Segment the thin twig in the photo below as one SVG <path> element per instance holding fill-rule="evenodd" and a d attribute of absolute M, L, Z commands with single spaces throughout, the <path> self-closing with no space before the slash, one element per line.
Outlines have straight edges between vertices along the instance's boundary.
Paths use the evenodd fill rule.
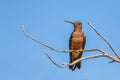
<path fill-rule="evenodd" d="M 40 44 L 41 45 L 46 47 L 54 51 L 59 52 L 66 52 L 64 53 L 71 52 L 80 52 L 78 51 L 82 52 L 80 51 L 87 52 L 98 51 L 102 53 L 105 53 L 105 51 L 95 48 L 96 49 L 84 50 L 59 50 L 52 47 L 46 44 L 41 42 L 41 41 L 34 38 L 25 31 L 24 26 L 22 27 L 22 31 L 26 37 Z"/>
<path fill-rule="evenodd" d="M 53 64 L 60 68 L 64 68 L 64 67 L 57 64 L 48 54 L 48 52 L 44 51 L 43 52 L 50 60 Z"/>
<path fill-rule="evenodd" d="M 47 45 L 48 44 L 45 44 L 34 38 L 32 36 L 25 32 L 24 27 L 23 25 L 22 27 L 22 31 L 26 37 L 40 44 L 41 45 L 45 46 L 57 52 L 62 52 L 52 47 Z"/>
<path fill-rule="evenodd" d="M 119 54 L 115 51 L 111 44 L 106 40 L 108 39 L 104 39 L 106 38 L 98 31 L 97 32 L 97 28 L 96 30 L 94 26 L 89 20 L 88 23 L 88 24 L 99 36 L 106 42 L 113 52 L 117 57 L 119 60 L 120 58 Z"/>
<path fill-rule="evenodd" d="M 115 62 L 116 62 L 120 63 L 120 60 L 117 58 L 115 58 L 106 53 L 97 54 L 90 56 L 85 57 L 78 59 L 75 61 L 71 63 L 63 63 L 63 65 L 59 65 L 50 57 L 46 51 L 43 51 L 43 52 L 50 60 L 50 61 L 58 67 L 60 68 L 64 68 L 68 66 L 73 65 L 79 62 L 80 61 L 82 61 L 95 58 L 102 57 L 106 57 L 113 60 L 111 63 L 114 61 Z M 110 63 L 110 62 L 109 61 L 109 63 Z"/>
<path fill-rule="evenodd" d="M 69 64 L 69 65 L 73 65 L 79 62 L 80 61 L 86 60 L 94 58 L 102 57 L 106 57 L 113 60 L 115 62 L 116 62 L 120 63 L 120 59 L 116 58 L 113 57 L 106 53 L 101 53 L 103 54 L 98 54 L 90 56 L 85 57 L 78 59 L 75 61 Z"/>

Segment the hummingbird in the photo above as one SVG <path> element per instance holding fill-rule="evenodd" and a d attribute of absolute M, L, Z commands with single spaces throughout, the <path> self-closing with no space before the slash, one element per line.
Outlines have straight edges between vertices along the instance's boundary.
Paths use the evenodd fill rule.
<path fill-rule="evenodd" d="M 69 21 L 64 20 L 66 21 L 65 22 L 72 24 L 74 27 L 74 29 L 72 33 L 71 34 L 69 41 L 69 50 L 84 50 L 84 49 L 86 42 L 86 37 L 84 33 L 82 31 L 82 23 L 78 21 L 73 22 Z M 70 58 L 70 62 L 68 63 L 71 63 L 78 59 L 80 59 L 82 57 L 83 51 L 73 51 L 75 52 L 70 52 L 69 54 Z M 70 69 L 73 71 L 76 69 L 76 66 L 79 70 L 81 67 L 81 61 L 73 65 L 70 65 L 69 68 Z"/>

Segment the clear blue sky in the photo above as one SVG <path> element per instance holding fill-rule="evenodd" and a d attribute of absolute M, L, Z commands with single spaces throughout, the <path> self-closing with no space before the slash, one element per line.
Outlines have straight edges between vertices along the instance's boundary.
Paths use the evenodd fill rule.
<path fill-rule="evenodd" d="M 60 49 L 64 50 L 68 49 L 68 43 L 70 35 L 73 29 L 72 25 L 65 23 L 64 20 L 77 21 L 81 21 L 83 24 L 83 31 L 86 35 L 87 37 L 87 41 L 85 49 L 98 48 L 100 48 L 106 51 L 111 55 L 114 56 L 114 55 L 107 45 L 106 45 L 104 41 L 100 39 L 92 29 L 87 25 L 87 21 L 90 20 L 96 27 L 109 41 L 117 52 L 120 53 L 120 37 L 119 39 L 120 31 L 120 0 L 58 0 L 4 0 L 0 0 L 0 80 L 120 80 L 120 63 L 111 63 L 113 64 L 108 63 L 110 60 L 106 58 L 100 58 L 88 60 L 82 62 L 82 68 L 79 70 L 77 69 L 73 72 L 66 67 L 67 68 L 62 69 L 57 67 L 51 63 L 48 59 L 42 52 L 44 50 L 48 51 L 49 53 L 52 57 L 58 64 L 62 64 L 64 62 L 69 62 L 69 54 L 65 53 L 57 53 L 40 45 L 25 37 L 21 31 L 21 25 L 24 25 L 27 32 L 31 34 L 34 37 L 40 40 L 45 43 L 50 45 L 58 49 Z M 83 57 L 89 55 L 96 54 L 96 52 L 92 52 L 94 53 L 84 53 Z"/>

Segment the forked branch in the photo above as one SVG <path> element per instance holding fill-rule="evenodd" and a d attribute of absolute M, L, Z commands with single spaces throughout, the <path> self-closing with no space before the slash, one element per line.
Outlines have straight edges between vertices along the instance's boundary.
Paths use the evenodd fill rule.
<path fill-rule="evenodd" d="M 106 53 L 97 54 L 90 56 L 85 57 L 78 59 L 75 61 L 71 63 L 63 63 L 62 65 L 58 65 L 48 54 L 48 52 L 44 51 L 43 52 L 50 60 L 50 61 L 58 67 L 60 68 L 64 68 L 68 66 L 73 65 L 79 62 L 80 61 L 86 60 L 94 58 L 102 57 L 106 57 L 112 60 L 110 63 L 112 62 L 116 62 L 120 63 L 120 59 L 116 58 L 113 57 Z"/>
<path fill-rule="evenodd" d="M 120 57 L 117 52 L 116 52 L 112 46 L 107 40 L 108 39 L 104 39 L 106 38 L 96 29 L 95 28 L 93 24 L 89 21 L 88 20 L 88 25 L 101 37 L 107 44 L 111 49 L 113 52 L 117 57 L 118 58 L 120 59 Z"/>
<path fill-rule="evenodd" d="M 79 62 L 80 61 L 86 60 L 94 58 L 102 57 L 106 57 L 112 60 L 112 62 L 119 62 L 120 64 L 120 57 L 117 52 L 116 52 L 112 46 L 103 36 L 100 32 L 96 29 L 95 28 L 90 22 L 89 20 L 88 23 L 88 24 L 98 35 L 99 36 L 104 40 L 113 52 L 116 56 L 117 58 L 114 57 L 109 55 L 108 53 L 103 50 L 99 49 L 95 48 L 97 49 L 83 50 L 60 50 L 53 48 L 53 47 L 43 43 L 40 41 L 32 37 L 32 36 L 25 32 L 24 27 L 23 25 L 22 27 L 22 31 L 26 37 L 40 44 L 41 45 L 46 47 L 56 52 L 62 53 L 75 52 L 73 51 L 78 52 L 78 51 L 82 52 L 80 51 L 87 52 L 91 52 L 96 51 L 101 53 L 99 54 L 93 55 L 81 58 L 71 63 L 63 63 L 63 65 L 59 65 L 50 57 L 46 51 L 43 51 L 43 52 L 50 60 L 53 64 L 60 68 L 63 68 L 70 65 L 73 65 Z"/>

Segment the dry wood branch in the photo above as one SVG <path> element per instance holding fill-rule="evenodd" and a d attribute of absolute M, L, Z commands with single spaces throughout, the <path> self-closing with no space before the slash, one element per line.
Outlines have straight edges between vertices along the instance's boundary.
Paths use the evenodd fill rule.
<path fill-rule="evenodd" d="M 52 50 L 57 52 L 62 53 L 64 52 L 65 53 L 77 51 L 90 52 L 97 51 L 101 53 L 99 54 L 93 55 L 81 58 L 69 64 L 70 63 L 63 63 L 63 65 L 59 65 L 50 57 L 46 51 L 43 51 L 43 52 L 50 60 L 53 64 L 60 68 L 63 68 L 70 65 L 73 65 L 79 62 L 80 61 L 86 60 L 94 58 L 102 57 L 106 57 L 112 60 L 112 62 L 119 62 L 120 64 L 120 57 L 117 52 L 116 52 L 112 46 L 103 36 L 99 31 L 98 32 L 96 28 L 95 30 L 95 28 L 90 22 L 89 20 L 88 23 L 88 24 L 100 37 L 106 42 L 113 52 L 117 57 L 117 58 L 111 56 L 106 52 L 103 50 L 95 48 L 96 49 L 84 50 L 60 50 L 53 48 L 53 47 L 43 43 L 36 39 L 32 37 L 32 36 L 25 32 L 24 27 L 23 25 L 22 30 L 22 31 L 26 37 L 40 44 L 41 45 L 46 47 Z"/>
<path fill-rule="evenodd" d="M 120 59 L 116 58 L 115 58 L 111 56 L 107 53 L 100 53 L 102 54 L 98 54 L 94 55 L 81 58 L 69 64 L 69 65 L 73 65 L 79 62 L 80 61 L 86 60 L 94 58 L 102 57 L 106 57 L 110 59 L 114 62 L 119 62 L 120 64 Z"/>
<path fill-rule="evenodd" d="M 63 63 L 63 65 L 59 65 L 56 63 L 55 62 L 48 54 L 46 51 L 43 51 L 43 52 L 50 60 L 50 61 L 58 67 L 60 68 L 64 68 L 70 65 L 73 65 L 79 62 L 80 61 L 91 59 L 101 57 L 106 57 L 112 60 L 112 62 L 119 62 L 120 64 L 120 59 L 116 58 L 115 58 L 111 56 L 107 53 L 103 53 L 94 55 L 81 58 L 69 64 L 70 63 Z M 111 62 L 110 61 L 110 63 L 111 63 Z"/>
<path fill-rule="evenodd" d="M 44 43 L 43 43 L 40 41 L 34 38 L 25 31 L 24 26 L 22 27 L 22 31 L 26 37 L 40 44 L 41 45 L 46 47 L 54 51 L 58 52 L 62 52 L 63 54 L 63 52 L 67 53 L 68 52 L 72 52 L 76 51 L 76 52 L 80 51 L 87 52 L 98 51 L 102 53 L 104 53 L 106 52 L 102 50 L 95 48 L 97 49 L 84 50 L 59 50 L 52 47 Z"/>
<path fill-rule="evenodd" d="M 56 63 L 48 54 L 46 51 L 43 51 L 43 52 L 50 60 L 53 64 L 60 68 L 64 68 L 64 66 L 61 66 Z"/>
<path fill-rule="evenodd" d="M 117 57 L 118 58 L 120 59 L 120 57 L 117 52 L 116 52 L 112 46 L 107 40 L 108 39 L 104 39 L 106 38 L 96 29 L 95 28 L 93 24 L 89 21 L 88 20 L 88 25 L 101 37 L 107 44 L 111 49 L 113 52 Z"/>

